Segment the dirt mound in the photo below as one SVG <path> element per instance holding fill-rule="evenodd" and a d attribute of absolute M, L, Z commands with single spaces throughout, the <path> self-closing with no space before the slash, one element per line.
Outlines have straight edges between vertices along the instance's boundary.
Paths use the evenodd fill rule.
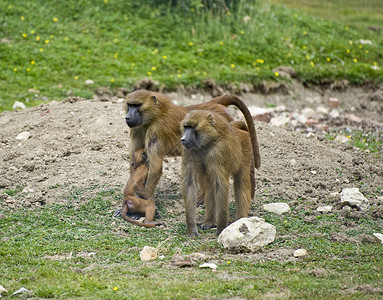
<path fill-rule="evenodd" d="M 117 98 L 98 100 L 89 100 L 78 98 L 71 98 L 59 103 L 54 102 L 27 109 L 11 112 L 6 112 L 0 115 L 0 177 L 1 205 L 13 209 L 23 206 L 36 206 L 48 203 L 65 203 L 74 190 L 82 190 L 78 197 L 88 199 L 96 195 L 101 189 L 110 188 L 122 188 L 128 178 L 129 164 L 129 130 L 125 123 L 122 105 Z M 333 192 L 338 192 L 347 187 L 357 187 L 370 200 L 371 208 L 367 213 L 354 212 L 356 218 L 382 210 L 383 203 L 376 196 L 383 183 L 383 160 L 378 155 L 364 152 L 353 147 L 348 143 L 342 144 L 319 137 L 307 138 L 305 132 L 294 132 L 271 126 L 267 123 L 257 122 L 256 126 L 262 159 L 261 169 L 256 172 L 257 183 L 256 198 L 253 208 L 260 211 L 263 203 L 279 201 L 287 202 L 294 208 L 299 208 L 303 202 L 306 209 L 313 215 L 317 214 L 316 207 L 323 205 L 334 205 L 334 211 L 342 210 L 337 199 L 329 196 Z M 179 189 L 180 167 L 180 158 L 167 158 L 163 174 L 155 198 L 162 203 L 168 211 L 178 210 L 183 219 L 183 207 Z M 307 91 L 299 91 L 299 98 L 288 95 L 247 95 L 243 97 L 248 105 L 283 104 L 292 108 L 326 102 L 327 93 L 319 93 L 307 95 Z M 380 99 L 363 96 L 368 102 L 356 105 L 365 105 L 365 118 L 376 123 L 382 122 L 376 108 Z M 205 95 L 186 95 L 170 94 L 171 98 L 183 104 L 198 103 L 211 97 Z M 26 139 L 16 139 L 21 132 L 29 132 L 30 136 Z M 168 205 L 163 199 L 178 199 Z M 351 97 L 357 92 L 353 90 L 343 98 Z M 339 93 L 338 96 L 344 105 L 348 105 Z M 113 209 L 120 205 L 117 199 Z M 363 95 L 367 93 L 359 91 Z M 314 100 L 310 103 L 309 98 Z"/>

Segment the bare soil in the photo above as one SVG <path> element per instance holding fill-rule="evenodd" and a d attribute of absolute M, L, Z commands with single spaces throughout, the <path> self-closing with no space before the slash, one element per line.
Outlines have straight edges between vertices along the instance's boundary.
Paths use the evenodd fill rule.
<path fill-rule="evenodd" d="M 34 207 L 50 203 L 66 203 L 74 189 L 83 189 L 83 200 L 92 198 L 104 188 L 116 188 L 121 190 L 128 178 L 129 164 L 129 129 L 125 123 L 122 105 L 116 97 L 99 99 L 69 98 L 61 102 L 54 102 L 22 110 L 5 112 L 0 115 L 0 187 L 1 207 L 15 210 L 22 206 Z M 357 187 L 370 202 L 370 210 L 362 213 L 354 208 L 346 212 L 355 218 L 366 217 L 382 217 L 383 205 L 380 191 L 383 187 L 383 168 L 382 149 L 377 153 L 369 153 L 353 147 L 348 143 L 340 143 L 326 139 L 324 132 L 314 131 L 315 138 L 307 138 L 307 130 L 293 131 L 271 126 L 263 122 L 256 122 L 256 126 L 262 161 L 261 169 L 256 172 L 256 194 L 251 215 L 263 216 L 262 204 L 273 202 L 286 202 L 294 209 L 304 208 L 308 213 L 308 218 L 317 214 L 316 207 L 326 205 L 333 205 L 332 215 L 345 213 L 338 200 L 329 196 L 334 192 L 338 192 L 347 187 Z M 360 129 L 382 133 L 383 123 L 383 101 L 382 90 L 348 87 L 342 90 L 334 89 L 308 89 L 297 85 L 282 93 L 260 94 L 245 94 L 241 96 L 249 106 L 284 105 L 291 112 L 307 107 L 327 106 L 329 96 L 338 98 L 340 115 L 337 119 L 325 120 L 331 129 Z M 168 158 L 165 163 L 164 172 L 156 192 L 156 201 L 162 209 L 178 218 L 180 222 L 184 220 L 183 205 L 179 187 L 180 171 L 180 158 Z M 180 104 L 193 104 L 211 99 L 210 95 L 197 92 L 167 94 Z M 351 112 L 363 121 L 353 122 L 343 116 Z M 26 131 L 32 135 L 26 140 L 17 140 L 16 135 Z M 121 205 L 120 200 L 116 199 L 111 212 Z M 16 196 L 9 195 L 11 190 L 20 191 Z"/>

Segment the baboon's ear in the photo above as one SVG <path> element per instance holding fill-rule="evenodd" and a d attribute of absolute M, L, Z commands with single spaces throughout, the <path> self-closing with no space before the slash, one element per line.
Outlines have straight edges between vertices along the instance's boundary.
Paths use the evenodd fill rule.
<path fill-rule="evenodd" d="M 157 104 L 158 102 L 156 96 L 153 95 L 151 98 L 152 98 L 154 104 Z"/>
<path fill-rule="evenodd" d="M 211 126 L 213 126 L 215 123 L 214 118 L 212 114 L 209 114 L 208 119 Z"/>

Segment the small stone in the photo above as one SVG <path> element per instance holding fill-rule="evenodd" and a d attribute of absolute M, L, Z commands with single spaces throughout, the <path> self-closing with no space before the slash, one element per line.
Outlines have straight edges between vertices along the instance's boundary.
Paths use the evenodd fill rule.
<path fill-rule="evenodd" d="M 347 137 L 343 135 L 339 135 L 333 140 L 339 143 L 345 143 L 351 140 L 350 139 L 350 138 Z"/>
<path fill-rule="evenodd" d="M 337 108 L 339 105 L 339 100 L 337 98 L 331 97 L 330 97 L 328 101 L 328 103 L 329 107 L 333 108 Z"/>
<path fill-rule="evenodd" d="M 327 131 L 329 127 L 327 124 L 317 124 L 314 126 L 315 130 L 320 131 Z"/>
<path fill-rule="evenodd" d="M 13 110 L 20 109 L 25 109 L 26 107 L 27 106 L 23 103 L 19 101 L 15 101 L 12 107 Z"/>
<path fill-rule="evenodd" d="M 288 204 L 286 203 L 269 203 L 271 204 L 267 204 L 263 205 L 263 209 L 269 212 L 275 213 L 276 214 L 281 215 L 284 213 L 290 212 L 290 208 Z"/>
<path fill-rule="evenodd" d="M 201 265 L 200 264 L 199 268 L 205 268 L 216 269 L 217 267 L 217 265 L 213 263 L 205 263 Z"/>
<path fill-rule="evenodd" d="M 334 109 L 330 112 L 329 116 L 332 118 L 338 118 L 340 115 L 339 111 L 335 109 Z"/>
<path fill-rule="evenodd" d="M 31 135 L 30 133 L 25 131 L 26 132 L 22 132 L 17 135 L 16 140 L 25 140 L 29 139 Z"/>
<path fill-rule="evenodd" d="M 361 39 L 359 40 L 360 44 L 365 45 L 373 45 L 372 41 L 368 40 L 365 40 Z"/>
<path fill-rule="evenodd" d="M 317 112 L 322 114 L 327 115 L 328 113 L 328 109 L 326 107 L 322 106 L 318 106 L 316 109 Z"/>
<path fill-rule="evenodd" d="M 306 249 L 298 249 L 294 251 L 293 256 L 296 257 L 303 257 L 307 255 L 308 253 Z"/>
<path fill-rule="evenodd" d="M 296 166 L 297 165 L 297 161 L 295 159 L 291 159 L 290 161 L 290 165 L 292 166 Z"/>
<path fill-rule="evenodd" d="M 289 124 L 291 120 L 290 118 L 282 115 L 280 116 L 271 118 L 270 123 L 272 126 L 281 127 L 287 127 L 287 124 Z"/>
<path fill-rule="evenodd" d="M 14 296 L 20 294 L 28 294 L 29 292 L 29 290 L 23 287 L 21 288 L 12 294 L 12 296 Z"/>
<path fill-rule="evenodd" d="M 351 122 L 360 123 L 362 122 L 362 119 L 357 116 L 353 114 L 348 114 L 344 117 Z"/>
<path fill-rule="evenodd" d="M 332 206 L 321 206 L 316 209 L 319 213 L 320 212 L 327 213 L 332 211 Z"/>
<path fill-rule="evenodd" d="M 314 116 L 315 115 L 315 111 L 311 108 L 309 107 L 307 107 L 301 110 L 302 114 L 308 118 L 310 118 Z"/>
<path fill-rule="evenodd" d="M 315 139 L 316 139 L 316 135 L 314 133 L 310 132 L 306 135 L 306 138 Z"/>
<path fill-rule="evenodd" d="M 94 81 L 90 79 L 87 79 L 85 82 L 86 85 L 90 85 L 94 84 Z"/>
<path fill-rule="evenodd" d="M 307 119 L 305 123 L 305 124 L 310 126 L 311 125 L 315 125 L 319 123 L 319 121 L 315 119 Z"/>
<path fill-rule="evenodd" d="M 156 248 L 148 246 L 144 246 L 143 250 L 140 253 L 140 258 L 142 261 L 146 261 L 155 260 L 158 256 L 158 251 Z"/>
<path fill-rule="evenodd" d="M 1 284 L 0 286 L 0 297 L 1 299 L 1 295 L 5 293 L 7 293 L 7 291 Z"/>
<path fill-rule="evenodd" d="M 41 92 L 39 90 L 31 88 L 32 89 L 28 89 L 28 93 L 31 93 L 38 94 Z"/>
<path fill-rule="evenodd" d="M 357 207 L 358 210 L 367 210 L 369 207 L 369 202 L 363 195 L 359 190 L 358 188 L 346 188 L 342 190 L 341 195 L 341 199 L 340 199 L 343 206 L 347 205 L 353 207 Z"/>
<path fill-rule="evenodd" d="M 251 17 L 247 15 L 243 17 L 243 21 L 245 24 L 249 22 L 251 19 Z"/>
<path fill-rule="evenodd" d="M 383 234 L 379 233 L 373 233 L 373 235 L 377 241 L 382 243 L 383 245 Z"/>

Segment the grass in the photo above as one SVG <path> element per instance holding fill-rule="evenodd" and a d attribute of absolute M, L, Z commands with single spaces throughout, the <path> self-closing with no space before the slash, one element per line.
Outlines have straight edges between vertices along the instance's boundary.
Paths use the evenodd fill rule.
<path fill-rule="evenodd" d="M 368 30 L 349 18 L 349 10 L 360 12 L 359 7 L 350 5 L 347 11 L 339 9 L 343 2 L 332 2 L 331 10 L 325 5 L 309 10 L 307 14 L 300 11 L 260 2 L 241 1 L 236 12 L 225 11 L 217 13 L 200 6 L 201 1 L 192 1 L 187 10 L 149 5 L 150 1 L 139 4 L 123 0 L 103 1 L 73 0 L 63 1 L 50 5 L 41 0 L 22 1 L 17 0 L 0 2 L 0 31 L 2 38 L 0 45 L 0 112 L 11 109 L 14 101 L 22 101 L 29 106 L 52 100 L 60 100 L 70 95 L 92 98 L 95 88 L 106 87 L 113 90 L 119 87 L 131 88 L 137 80 L 148 76 L 170 90 L 180 85 L 203 87 L 205 80 L 212 79 L 222 85 L 243 82 L 257 86 L 262 80 L 284 80 L 274 68 L 286 64 L 295 68 L 301 81 L 311 84 L 320 84 L 323 79 L 347 79 L 354 84 L 362 84 L 367 81 L 381 82 L 383 78 L 382 63 L 382 36 L 380 32 Z M 370 7 L 369 18 L 363 17 L 363 24 L 381 25 L 381 5 L 375 0 L 370 0 L 362 7 Z M 312 16 L 325 16 L 329 10 L 333 16 L 343 16 L 340 20 L 321 19 Z M 372 44 L 363 44 L 360 40 L 369 40 Z M 246 24 L 243 19 L 247 14 L 250 19 Z M 94 84 L 85 84 L 89 78 Z"/>
<path fill-rule="evenodd" d="M 369 235 L 380 230 L 379 221 L 371 219 L 352 220 L 334 215 L 319 215 L 307 222 L 308 211 L 300 210 L 285 216 L 279 216 L 269 213 L 264 214 L 264 219 L 276 226 L 278 235 L 274 243 L 265 248 L 265 252 L 286 248 L 293 249 L 304 248 L 309 251 L 308 257 L 294 261 L 286 257 L 274 260 L 256 259 L 252 255 L 236 256 L 230 255 L 216 241 L 214 232 L 202 232 L 200 237 L 191 239 L 186 236 L 186 224 L 177 217 L 166 213 L 168 208 L 165 200 L 162 208 L 169 226 L 165 228 L 144 229 L 112 217 L 113 211 L 122 196 L 119 188 L 101 188 L 93 199 L 86 200 L 82 198 L 83 190 L 74 187 L 66 205 L 56 204 L 44 205 L 37 209 L 1 210 L 0 225 L 0 284 L 7 288 L 9 295 L 22 287 L 30 291 L 29 296 L 40 298 L 140 299 L 220 299 L 229 297 L 258 298 L 272 295 L 282 298 L 327 298 L 331 299 L 346 297 L 372 299 L 383 293 L 381 282 L 383 264 L 382 245 L 375 243 L 354 243 L 347 241 L 335 241 L 331 238 L 334 233 L 343 234 L 350 238 L 363 234 Z M 178 254 L 185 255 L 195 252 L 209 254 L 218 267 L 215 272 L 195 266 L 190 268 L 176 268 L 171 264 Z M 165 240 L 159 251 L 164 258 L 149 262 L 140 262 L 139 253 L 145 245 L 156 247 Z M 345 231 L 341 225 L 352 223 L 351 227 Z M 15 191 L 17 196 L 22 200 L 21 192 Z"/>
<path fill-rule="evenodd" d="M 355 147 L 373 153 L 378 153 L 382 147 L 383 141 L 383 135 L 377 131 L 378 132 L 366 132 L 356 130 L 358 131 L 344 131 L 328 133 L 326 134 L 326 138 L 330 140 L 334 140 L 338 135 L 344 136 L 348 139 L 350 144 Z"/>

